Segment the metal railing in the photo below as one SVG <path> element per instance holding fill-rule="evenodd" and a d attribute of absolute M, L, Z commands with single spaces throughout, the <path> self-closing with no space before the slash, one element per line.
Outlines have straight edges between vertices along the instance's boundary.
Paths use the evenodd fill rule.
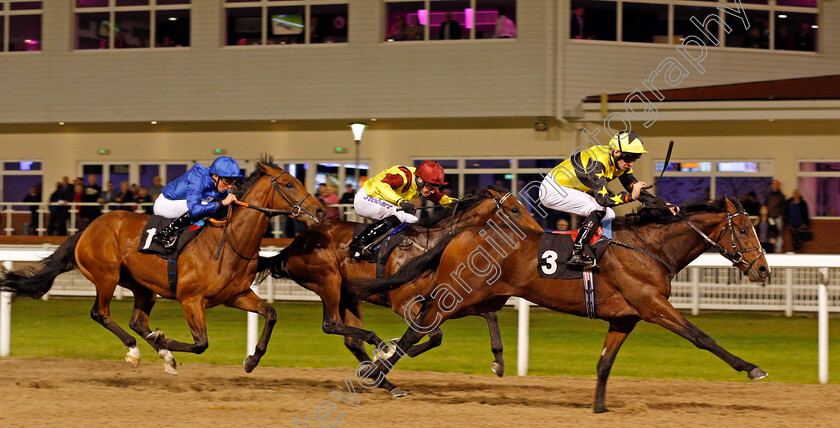
<path fill-rule="evenodd" d="M 30 207 L 37 207 L 38 225 L 34 230 L 37 236 L 46 236 L 48 231 L 47 214 L 53 214 L 53 210 L 60 208 L 68 208 L 68 217 L 66 221 L 66 227 L 67 235 L 71 235 L 80 230 L 80 211 L 86 207 L 101 209 L 101 214 L 120 209 L 142 213 L 146 213 L 146 208 L 151 208 L 154 203 L 110 203 L 102 204 L 94 202 L 35 203 L 15 202 L 0 202 L 0 210 L 2 211 L 5 235 L 10 236 L 15 234 L 14 220 L 15 216 L 31 216 Z M 273 217 L 270 226 L 272 238 L 287 238 L 294 237 L 286 233 L 286 222 L 291 220 L 284 216 Z M 337 204 L 328 206 L 339 209 L 339 219 L 349 221 L 365 221 L 355 211 L 352 204 Z M 18 235 L 25 235 L 23 227 Z M 27 220 L 26 225 L 32 226 Z"/>

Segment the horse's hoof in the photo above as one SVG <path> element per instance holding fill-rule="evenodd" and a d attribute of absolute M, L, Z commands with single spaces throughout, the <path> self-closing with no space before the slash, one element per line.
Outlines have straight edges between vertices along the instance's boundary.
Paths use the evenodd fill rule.
<path fill-rule="evenodd" d="M 494 361 L 491 365 L 491 370 L 500 378 L 504 376 L 504 365 L 500 364 Z"/>
<path fill-rule="evenodd" d="M 164 361 L 164 367 L 165 373 L 171 374 L 177 376 L 178 373 L 176 367 L 177 364 L 172 354 L 169 350 L 163 349 L 159 349 L 159 355 Z"/>
<path fill-rule="evenodd" d="M 395 387 L 389 391 L 390 395 L 393 397 L 402 397 L 408 395 L 405 391 L 398 387 Z"/>
<path fill-rule="evenodd" d="M 135 346 L 130 348 L 128 353 L 127 351 L 125 358 L 131 367 L 136 369 L 139 365 L 140 361 L 140 350 Z"/>
<path fill-rule="evenodd" d="M 251 356 L 249 356 L 244 360 L 243 365 L 244 369 L 246 373 L 250 373 L 255 369 L 259 362 L 260 361 L 256 359 Z"/>
<path fill-rule="evenodd" d="M 768 375 L 765 371 L 758 367 L 753 368 L 748 374 L 749 379 L 754 380 L 758 380 L 767 377 Z"/>

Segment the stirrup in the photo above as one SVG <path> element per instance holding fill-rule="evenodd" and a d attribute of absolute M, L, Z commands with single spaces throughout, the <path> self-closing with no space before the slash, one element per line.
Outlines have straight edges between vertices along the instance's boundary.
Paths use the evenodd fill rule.
<path fill-rule="evenodd" d="M 582 252 L 578 254 L 573 253 L 566 262 L 566 265 L 571 268 L 579 269 L 584 271 L 589 270 L 595 267 L 597 263 L 595 259 L 588 256 Z"/>
<path fill-rule="evenodd" d="M 173 247 L 177 241 L 177 236 L 173 234 L 174 235 L 168 236 L 160 236 L 156 234 L 153 238 L 153 240 L 161 244 L 164 248 L 168 249 Z"/>

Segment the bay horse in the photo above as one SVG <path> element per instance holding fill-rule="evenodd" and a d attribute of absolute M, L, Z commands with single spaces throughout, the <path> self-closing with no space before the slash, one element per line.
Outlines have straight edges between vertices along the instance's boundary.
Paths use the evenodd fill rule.
<path fill-rule="evenodd" d="M 356 222 L 328 221 L 303 232 L 287 247 L 276 256 L 261 260 L 261 269 L 268 269 L 275 278 L 287 278 L 316 293 L 321 299 L 323 306 L 323 319 L 322 328 L 325 333 L 345 335 L 345 345 L 360 362 L 370 361 L 363 342 L 378 346 L 383 342 L 373 331 L 362 329 L 361 299 L 348 290 L 348 280 L 377 277 L 375 263 L 360 262 L 350 257 L 349 244 L 353 239 Z M 430 248 L 445 237 L 453 235 L 465 227 L 485 226 L 489 223 L 502 226 L 507 222 L 522 227 L 543 231 L 519 200 L 504 188 L 489 186 L 477 194 L 463 198 L 440 218 L 421 222 L 406 230 L 405 235 L 410 244 L 396 248 L 391 254 L 383 272 L 388 276 L 409 260 L 422 254 L 425 248 Z M 491 337 L 491 348 L 495 357 L 492 368 L 497 375 L 502 376 L 504 371 L 501 340 L 495 312 L 474 313 L 487 319 Z M 379 305 L 392 308 L 400 315 L 405 315 L 401 308 L 405 305 L 401 293 L 383 293 L 369 296 L 364 300 Z M 442 333 L 439 329 L 429 333 L 429 341 L 411 350 L 412 355 L 417 355 L 441 344 Z M 392 396 L 406 395 L 403 391 L 385 379 L 379 386 L 390 392 Z"/>
<path fill-rule="evenodd" d="M 246 358 L 244 365 L 246 372 L 252 372 L 265 352 L 276 318 L 275 310 L 256 295 L 250 288 L 257 272 L 257 258 L 262 238 L 268 228 L 270 216 L 280 214 L 301 218 L 309 225 L 317 224 L 323 219 L 325 211 L 320 203 L 306 191 L 300 181 L 273 163 L 271 157 L 263 157 L 257 164 L 257 168 L 237 190 L 237 198 L 254 209 L 235 209 L 231 204 L 227 222 L 222 226 L 206 226 L 184 249 L 178 259 L 176 296 L 170 289 L 167 278 L 167 261 L 155 255 L 138 252 L 142 231 L 150 215 L 126 211 L 113 211 L 99 217 L 84 230 L 70 237 L 52 254 L 43 261 L 40 269 L 8 272 L 0 280 L 0 289 L 13 292 L 17 296 L 39 298 L 48 291 L 59 274 L 78 268 L 96 287 L 96 298 L 90 314 L 93 319 L 117 336 L 128 350 L 126 360 L 135 368 L 139 365 L 140 353 L 135 339 L 111 318 L 110 305 L 116 286 L 121 285 L 134 293 L 134 307 L 129 326 L 154 348 L 163 360 L 166 373 L 177 374 L 173 351 L 200 354 L 208 348 L 205 309 L 222 304 L 263 315 L 266 322 L 254 354 Z M 158 296 L 177 300 L 181 305 L 194 340 L 192 344 L 167 339 L 161 331 L 152 332 L 149 327 L 149 316 Z"/>
<path fill-rule="evenodd" d="M 567 280 L 541 278 L 538 272 L 540 231 L 509 229 L 492 237 L 482 228 L 467 228 L 455 237 L 443 241 L 431 251 L 405 265 L 393 277 L 376 280 L 359 281 L 351 285 L 361 296 L 392 289 L 411 281 L 415 282 L 396 289 L 416 297 L 409 302 L 419 313 L 397 345 L 393 356 L 368 366 L 367 375 L 379 381 L 406 352 L 432 327 L 436 328 L 448 318 L 493 309 L 509 297 L 516 296 L 556 311 L 606 320 L 610 325 L 597 368 L 597 383 L 594 407 L 596 413 L 606 412 L 605 397 L 607 378 L 620 347 L 640 320 L 657 324 L 685 338 L 699 348 L 708 350 L 738 371 L 746 371 L 750 379 L 756 380 L 768 375 L 761 368 L 729 353 L 705 333 L 685 319 L 668 301 L 674 276 L 702 253 L 712 247 L 728 259 L 755 283 L 769 278 L 770 270 L 751 221 L 738 202 L 724 199 L 714 204 L 685 206 L 678 215 L 673 215 L 665 208 L 642 208 L 637 215 L 613 222 L 613 241 L 606 251 L 594 273 L 594 300 L 588 300 L 580 279 Z M 426 271 L 435 271 L 432 275 L 420 278 Z"/>

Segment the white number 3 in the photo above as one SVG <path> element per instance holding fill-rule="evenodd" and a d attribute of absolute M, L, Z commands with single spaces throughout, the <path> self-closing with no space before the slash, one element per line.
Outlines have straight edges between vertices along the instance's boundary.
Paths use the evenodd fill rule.
<path fill-rule="evenodd" d="M 554 274 L 557 269 L 557 265 L 556 261 L 558 257 L 558 255 L 555 251 L 551 250 L 547 250 L 541 255 L 541 259 L 544 259 L 548 265 L 540 266 L 544 274 L 549 275 Z"/>

